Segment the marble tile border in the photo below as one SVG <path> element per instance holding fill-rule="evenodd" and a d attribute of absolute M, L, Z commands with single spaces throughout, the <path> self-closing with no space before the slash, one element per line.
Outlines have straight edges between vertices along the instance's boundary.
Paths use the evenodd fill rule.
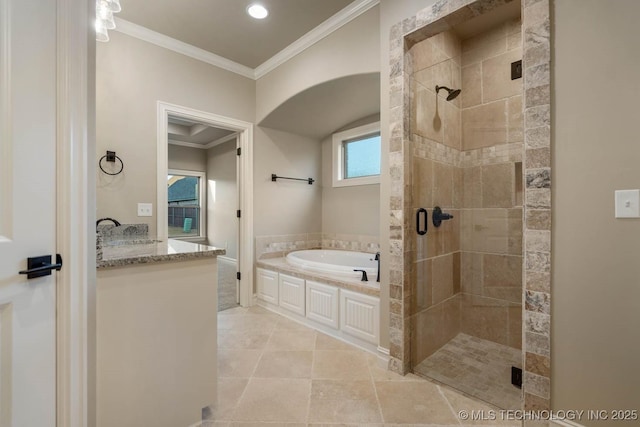
<path fill-rule="evenodd" d="M 495 146 L 463 151 L 454 148 L 448 147 L 443 144 L 412 133 L 413 149 L 413 155 L 420 158 L 432 160 L 445 164 L 457 167 L 465 168 L 510 162 L 514 163 L 523 161 L 524 151 L 522 142 L 516 142 L 500 144 Z M 532 150 L 534 157 L 530 159 L 529 167 L 532 168 L 541 161 L 546 160 L 542 158 L 546 153 L 542 152 L 543 148 Z"/>
<path fill-rule="evenodd" d="M 356 251 L 370 253 L 377 253 L 380 249 L 379 242 L 379 238 L 376 236 L 329 233 L 309 233 L 307 234 L 276 235 L 256 236 L 255 241 L 256 260 L 268 258 L 281 257 L 292 251 L 308 249 L 334 249 Z"/>
<path fill-rule="evenodd" d="M 551 148 L 550 7 L 549 0 L 522 0 L 523 63 L 524 169 L 526 180 L 523 215 L 524 262 L 523 275 L 523 353 L 524 364 L 523 405 L 524 410 L 550 409 L 550 334 L 551 320 L 548 312 L 551 302 L 551 178 Z M 460 23 L 490 11 L 512 0 L 440 0 L 393 26 L 390 32 L 390 130 L 389 150 L 390 196 L 390 287 L 403 290 L 390 297 L 390 311 L 395 314 L 389 328 L 390 344 L 390 370 L 405 374 L 410 368 L 410 328 L 411 268 L 414 252 L 409 216 L 402 213 L 411 211 L 411 157 L 415 144 L 410 134 L 412 61 L 410 48 L 415 44 Z M 542 221 L 535 220 L 542 217 L 548 220 Z"/>
<path fill-rule="evenodd" d="M 263 258 L 280 257 L 291 251 L 298 250 L 320 248 L 322 238 L 321 233 L 310 233 L 308 234 L 267 235 L 255 237 L 255 259 L 259 260 Z"/>

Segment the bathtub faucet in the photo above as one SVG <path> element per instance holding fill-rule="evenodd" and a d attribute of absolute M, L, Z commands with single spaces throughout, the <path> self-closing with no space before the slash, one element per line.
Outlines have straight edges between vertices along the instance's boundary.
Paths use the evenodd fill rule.
<path fill-rule="evenodd" d="M 361 272 L 362 274 L 361 282 L 362 281 L 368 281 L 368 278 L 366 270 L 360 269 L 354 269 L 353 271 L 357 272 Z"/>
<path fill-rule="evenodd" d="M 380 282 L 380 261 L 381 257 L 380 252 L 377 252 L 375 255 L 375 261 L 377 261 L 377 275 L 376 282 Z"/>

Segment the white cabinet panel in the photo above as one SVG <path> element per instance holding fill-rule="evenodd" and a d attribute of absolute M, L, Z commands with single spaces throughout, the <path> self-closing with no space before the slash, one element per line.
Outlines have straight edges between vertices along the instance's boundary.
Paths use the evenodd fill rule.
<path fill-rule="evenodd" d="M 303 279 L 291 276 L 280 274 L 279 277 L 279 303 L 280 307 L 302 316 L 305 316 L 305 280 Z"/>
<path fill-rule="evenodd" d="M 338 300 L 338 288 L 312 281 L 306 280 L 306 310 L 308 318 L 336 329 L 339 329 Z"/>
<path fill-rule="evenodd" d="M 256 269 L 257 275 L 257 298 L 273 304 L 278 304 L 279 298 L 278 273 L 271 271 L 258 268 Z"/>
<path fill-rule="evenodd" d="M 345 290 L 340 290 L 340 327 L 343 332 L 371 343 L 378 344 L 379 338 L 379 299 L 374 297 Z"/>
<path fill-rule="evenodd" d="M 379 344 L 379 312 L 380 302 L 379 298 L 344 289 L 339 287 L 261 268 L 257 268 L 257 296 L 260 305 L 270 310 L 320 331 L 330 336 L 375 353 Z"/>

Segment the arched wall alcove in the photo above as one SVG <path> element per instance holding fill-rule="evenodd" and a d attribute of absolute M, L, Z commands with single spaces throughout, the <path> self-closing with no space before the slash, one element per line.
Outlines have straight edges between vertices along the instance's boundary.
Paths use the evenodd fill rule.
<path fill-rule="evenodd" d="M 279 105 L 260 122 L 259 126 L 280 130 L 320 140 L 334 132 L 362 119 L 379 114 L 380 110 L 380 74 L 376 72 L 345 76 L 321 83 L 294 95 Z"/>
<path fill-rule="evenodd" d="M 256 81 L 256 124 L 260 122 L 279 106 L 292 97 L 322 83 L 353 75 L 380 72 L 380 61 L 379 6 L 375 6 L 352 21 L 332 33 L 262 77 Z"/>

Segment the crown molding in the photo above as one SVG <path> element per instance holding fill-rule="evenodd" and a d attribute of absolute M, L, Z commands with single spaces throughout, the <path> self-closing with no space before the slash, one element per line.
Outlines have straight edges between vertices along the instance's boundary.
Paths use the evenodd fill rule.
<path fill-rule="evenodd" d="M 179 146 L 198 149 L 207 149 L 207 146 L 200 144 L 187 142 L 168 139 L 168 144 L 171 145 Z"/>
<path fill-rule="evenodd" d="M 116 26 L 115 30 L 122 33 L 173 51 L 254 80 L 260 78 L 348 23 L 379 4 L 380 0 L 356 0 L 350 4 L 254 69 L 186 43 L 117 17 L 115 17 Z"/>
<path fill-rule="evenodd" d="M 238 137 L 238 133 L 236 132 L 213 141 L 209 143 L 205 146 L 205 149 L 208 149 L 232 140 L 237 138 Z"/>
<path fill-rule="evenodd" d="M 173 145 L 191 148 L 206 150 L 212 148 L 216 146 L 232 140 L 238 137 L 238 133 L 235 132 L 231 134 L 212 141 L 206 144 L 200 144 L 181 141 L 170 139 L 168 139 L 168 144 Z"/>
<path fill-rule="evenodd" d="M 122 33 L 156 45 L 223 69 L 230 71 L 248 78 L 255 79 L 255 74 L 254 70 L 241 64 L 186 43 L 117 17 L 115 17 L 116 26 L 115 30 Z"/>
<path fill-rule="evenodd" d="M 356 0 L 285 48 L 257 67 L 254 71 L 256 80 L 260 78 L 332 33 L 361 15 L 370 9 L 378 5 L 381 0 Z"/>

